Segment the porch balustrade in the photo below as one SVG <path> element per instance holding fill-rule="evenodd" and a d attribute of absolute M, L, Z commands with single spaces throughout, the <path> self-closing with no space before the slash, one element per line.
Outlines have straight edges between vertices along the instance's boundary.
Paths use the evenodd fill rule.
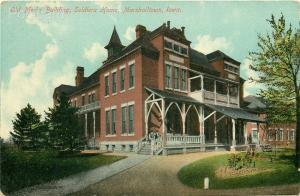
<path fill-rule="evenodd" d="M 90 103 L 83 106 L 79 107 L 79 109 L 78 113 L 84 113 L 89 111 L 96 110 L 100 108 L 100 101 L 96 101 L 91 103 Z"/>
<path fill-rule="evenodd" d="M 187 136 L 179 135 L 167 135 L 166 140 L 168 145 L 169 144 L 202 144 L 202 137 L 200 136 L 191 136 L 185 135 Z"/>

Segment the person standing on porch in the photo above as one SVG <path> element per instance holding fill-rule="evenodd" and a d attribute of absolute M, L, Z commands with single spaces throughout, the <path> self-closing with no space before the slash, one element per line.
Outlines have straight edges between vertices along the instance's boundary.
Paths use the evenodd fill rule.
<path fill-rule="evenodd" d="M 154 131 L 152 131 L 149 133 L 149 137 L 151 145 L 151 154 L 153 154 L 154 150 L 155 140 L 154 135 Z"/>

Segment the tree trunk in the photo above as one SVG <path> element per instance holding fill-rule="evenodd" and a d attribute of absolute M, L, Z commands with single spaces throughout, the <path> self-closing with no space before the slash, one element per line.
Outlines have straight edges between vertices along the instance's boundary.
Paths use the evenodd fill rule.
<path fill-rule="evenodd" d="M 296 146 L 296 167 L 298 167 L 298 172 L 300 168 L 300 96 L 298 92 L 296 100 L 296 142 L 295 140 Z"/>

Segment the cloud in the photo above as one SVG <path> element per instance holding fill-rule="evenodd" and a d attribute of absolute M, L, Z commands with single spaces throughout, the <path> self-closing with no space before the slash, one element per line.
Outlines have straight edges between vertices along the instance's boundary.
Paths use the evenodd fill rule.
<path fill-rule="evenodd" d="M 125 39 L 129 41 L 130 42 L 134 40 L 135 38 L 135 27 L 129 26 L 129 28 L 128 26 L 124 35 Z"/>
<path fill-rule="evenodd" d="M 249 95 L 256 95 L 259 89 L 260 89 L 264 86 L 263 85 L 256 82 L 250 80 L 250 78 L 257 79 L 259 77 L 257 73 L 251 69 L 250 68 L 250 64 L 251 66 L 252 62 L 250 59 L 246 58 L 242 63 L 240 68 L 241 76 L 245 78 L 243 79 L 246 79 L 246 81 L 244 84 L 244 97 L 248 96 Z"/>
<path fill-rule="evenodd" d="M 87 49 L 86 47 L 84 50 L 84 52 L 83 57 L 90 61 L 92 63 L 94 63 L 96 60 L 100 60 L 100 57 L 105 57 L 107 52 L 106 51 L 102 45 L 98 42 L 94 42 L 91 46 L 91 47 Z"/>
<path fill-rule="evenodd" d="M 59 52 L 59 48 L 54 42 L 46 45 L 45 49 L 40 58 L 31 63 L 20 62 L 15 66 L 10 69 L 9 81 L 6 84 L 2 83 L 1 90 L 1 98 L 2 102 L 1 109 L 1 137 L 8 138 L 9 134 L 9 131 L 12 131 L 12 125 L 11 121 L 15 118 L 15 114 L 20 111 L 21 108 L 25 107 L 28 102 L 41 114 L 49 107 L 52 106 L 52 94 L 55 87 L 62 83 L 69 83 L 73 82 L 73 75 L 71 75 L 73 68 L 70 62 L 66 62 L 66 66 L 59 66 L 64 68 L 53 72 L 50 71 L 52 67 L 51 61 L 56 58 Z"/>
<path fill-rule="evenodd" d="M 230 49 L 231 43 L 224 37 L 218 37 L 214 38 L 209 35 L 202 35 L 204 36 L 199 35 L 198 37 L 197 35 L 197 41 L 194 48 L 199 51 L 204 53 L 207 54 L 216 50 L 226 50 Z"/>

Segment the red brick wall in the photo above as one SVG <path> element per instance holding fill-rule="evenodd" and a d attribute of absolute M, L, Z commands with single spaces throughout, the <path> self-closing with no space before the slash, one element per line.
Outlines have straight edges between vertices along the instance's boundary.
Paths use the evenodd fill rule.
<path fill-rule="evenodd" d="M 142 96 L 142 67 L 141 69 L 142 61 L 142 56 L 140 50 L 139 50 L 134 53 L 126 57 L 115 63 L 104 68 L 100 72 L 100 82 L 101 86 L 99 95 L 101 104 L 101 130 L 100 139 L 102 141 L 121 141 L 136 140 L 142 137 L 142 129 L 143 115 L 141 115 L 143 111 Z M 121 136 L 121 128 L 122 124 L 121 117 L 121 104 L 131 102 L 134 101 L 134 124 L 135 136 Z M 110 137 L 106 137 L 106 122 L 105 109 L 112 106 L 117 106 L 116 123 L 116 136 Z M 129 90 L 129 65 L 128 63 L 133 60 L 135 60 L 135 85 L 134 89 Z M 120 93 L 120 69 L 119 69 L 121 65 L 125 65 L 125 92 Z M 117 91 L 116 95 L 112 95 L 112 90 L 111 92 L 112 84 L 112 76 L 111 72 L 115 69 L 117 69 Z M 109 85 L 110 91 L 109 97 L 105 97 L 105 80 L 104 75 L 109 71 L 109 77 L 110 81 Z"/>

